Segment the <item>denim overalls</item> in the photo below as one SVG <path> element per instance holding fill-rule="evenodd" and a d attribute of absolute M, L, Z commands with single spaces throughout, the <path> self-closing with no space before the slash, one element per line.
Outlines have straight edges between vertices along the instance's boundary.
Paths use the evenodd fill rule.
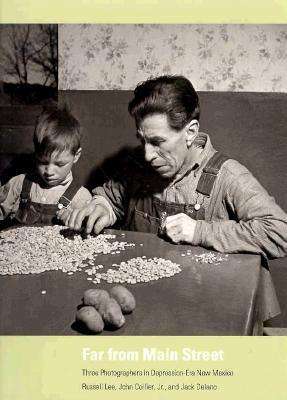
<path fill-rule="evenodd" d="M 132 197 L 129 204 L 125 229 L 156 234 L 160 233 L 164 217 L 180 213 L 184 213 L 192 218 L 196 220 L 205 220 L 205 210 L 203 204 L 181 204 L 160 200 L 152 196 L 147 187 L 143 189 L 139 189 Z M 218 152 L 216 152 L 210 159 L 204 168 L 200 177 L 196 190 L 197 193 L 207 197 L 209 197 L 218 174 L 222 165 L 228 158 L 228 157 Z"/>
<path fill-rule="evenodd" d="M 73 180 L 64 193 L 60 198 L 56 204 L 44 204 L 31 201 L 30 194 L 31 187 L 34 180 L 32 176 L 28 176 L 26 175 L 23 182 L 22 189 L 20 196 L 20 201 L 19 208 L 14 218 L 18 223 L 28 225 L 40 224 L 43 225 L 51 225 L 57 221 L 56 212 L 60 209 L 68 206 L 80 187 L 80 185 Z"/>

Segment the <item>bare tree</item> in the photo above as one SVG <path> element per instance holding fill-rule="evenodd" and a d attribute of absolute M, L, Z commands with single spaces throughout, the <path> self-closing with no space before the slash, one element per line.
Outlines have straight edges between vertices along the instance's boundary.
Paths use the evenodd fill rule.
<path fill-rule="evenodd" d="M 31 56 L 31 51 L 29 43 L 30 37 L 30 25 L 24 25 L 22 26 L 11 26 L 6 40 L 5 45 L 1 50 L 1 64 L 2 68 L 7 75 L 15 78 L 21 84 L 28 84 L 28 66 L 30 62 Z"/>
<path fill-rule="evenodd" d="M 0 63 L 4 73 L 13 78 L 20 84 L 25 84 L 29 83 L 29 79 L 33 72 L 37 72 L 42 85 L 57 87 L 58 81 L 58 57 L 57 38 L 58 34 L 56 25 L 11 25 L 7 34 L 7 38 L 1 49 L 1 59 Z"/>
<path fill-rule="evenodd" d="M 50 84 L 50 86 L 56 86 L 57 88 L 58 82 L 58 38 L 57 25 L 39 25 L 39 33 L 38 40 L 31 43 L 31 46 L 33 50 L 31 59 L 34 64 L 42 73 L 44 77 L 44 85 Z"/>

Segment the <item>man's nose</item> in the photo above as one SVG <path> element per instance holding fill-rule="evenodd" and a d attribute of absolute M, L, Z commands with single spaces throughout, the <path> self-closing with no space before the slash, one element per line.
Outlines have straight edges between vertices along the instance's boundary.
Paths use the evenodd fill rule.
<path fill-rule="evenodd" d="M 144 147 L 145 153 L 145 160 L 150 163 L 156 156 L 156 153 L 154 148 L 151 144 L 147 143 L 146 143 Z"/>

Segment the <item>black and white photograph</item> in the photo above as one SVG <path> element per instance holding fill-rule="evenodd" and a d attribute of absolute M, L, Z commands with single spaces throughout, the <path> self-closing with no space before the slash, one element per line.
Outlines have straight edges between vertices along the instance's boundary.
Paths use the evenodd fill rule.
<path fill-rule="evenodd" d="M 286 191 L 287 165 L 286 114 L 287 94 L 287 25 L 127 24 L 62 24 L 58 25 L 0 25 L 0 287 L 2 302 L 0 309 L 0 335 L 219 336 L 287 335 L 287 261 L 287 200 Z"/>

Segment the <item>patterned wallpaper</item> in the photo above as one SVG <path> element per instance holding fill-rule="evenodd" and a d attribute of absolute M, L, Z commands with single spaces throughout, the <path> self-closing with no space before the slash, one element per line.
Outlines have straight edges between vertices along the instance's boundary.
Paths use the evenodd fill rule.
<path fill-rule="evenodd" d="M 150 77 L 165 74 L 183 74 L 191 80 L 197 90 L 218 91 L 248 91 L 271 92 L 287 92 L 287 25 L 139 25 L 59 25 L 59 88 L 63 90 L 73 89 L 84 90 L 102 89 L 106 90 L 117 89 L 134 89 L 137 83 Z"/>

